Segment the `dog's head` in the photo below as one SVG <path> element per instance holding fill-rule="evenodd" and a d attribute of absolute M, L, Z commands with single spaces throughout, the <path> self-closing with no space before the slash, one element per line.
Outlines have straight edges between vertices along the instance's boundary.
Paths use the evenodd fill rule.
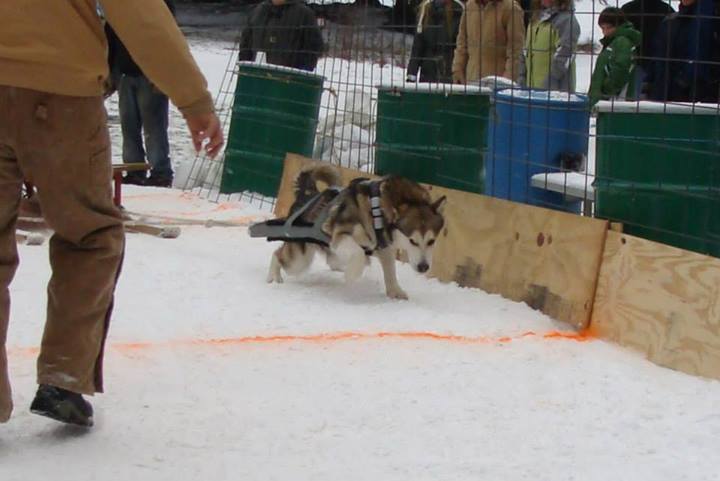
<path fill-rule="evenodd" d="M 396 226 L 395 245 L 407 253 L 408 261 L 417 272 L 424 273 L 430 269 L 432 262 L 432 256 L 434 245 L 444 225 L 443 211 L 447 199 L 443 196 L 433 203 L 413 203 L 401 204 L 396 210 Z"/>

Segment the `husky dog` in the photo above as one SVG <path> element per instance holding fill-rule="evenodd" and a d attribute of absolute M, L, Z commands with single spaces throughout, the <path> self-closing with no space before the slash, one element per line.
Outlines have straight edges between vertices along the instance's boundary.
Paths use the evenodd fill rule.
<path fill-rule="evenodd" d="M 340 173 L 335 167 L 325 164 L 316 164 L 301 170 L 295 182 L 295 201 L 289 212 L 296 212 L 311 198 L 322 192 L 320 201 L 302 215 L 301 220 L 312 224 L 319 214 L 318 210 L 329 209 L 321 230 L 329 236 L 328 246 L 305 242 L 286 242 L 273 253 L 267 278 L 267 282 L 283 282 L 281 270 L 293 275 L 300 274 L 309 268 L 317 251 L 323 253 L 331 270 L 344 271 L 345 281 L 353 281 L 361 276 L 372 254 L 378 258 L 382 266 L 387 297 L 406 300 L 408 296 L 398 284 L 395 267 L 398 250 L 404 251 L 410 264 L 418 273 L 425 273 L 430 269 L 434 244 L 444 225 L 443 211 L 446 201 L 444 196 L 433 202 L 428 191 L 417 183 L 397 176 L 388 176 L 375 181 L 361 178 L 353 180 L 348 187 L 340 191 L 319 187 L 319 182 L 334 189 L 341 185 Z"/>

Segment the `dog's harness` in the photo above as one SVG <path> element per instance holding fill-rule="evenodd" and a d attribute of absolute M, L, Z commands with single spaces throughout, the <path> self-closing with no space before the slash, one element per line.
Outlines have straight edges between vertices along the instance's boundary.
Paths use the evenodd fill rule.
<path fill-rule="evenodd" d="M 268 241 L 305 242 L 328 246 L 331 239 L 322 228 L 329 216 L 332 209 L 341 202 L 347 190 L 336 187 L 332 187 L 322 192 L 317 194 L 299 209 L 286 218 L 274 219 L 253 224 L 249 227 L 248 231 L 251 237 L 266 237 Z M 365 254 L 370 255 L 377 250 L 387 248 L 389 244 L 386 232 L 387 224 L 381 206 L 381 187 L 383 180 L 370 181 L 366 179 L 359 183 L 367 185 L 370 191 L 369 199 L 371 208 L 372 227 L 376 238 L 376 245 L 372 248 L 364 248 Z M 301 215 L 319 204 L 323 205 L 317 216 L 312 223 L 302 221 Z"/>
<path fill-rule="evenodd" d="M 385 234 L 386 223 L 381 206 L 381 188 L 382 180 L 377 181 L 368 181 L 370 190 L 370 197 L 371 213 L 373 224 L 373 228 L 375 233 L 377 244 L 374 250 L 372 251 L 386 248 L 389 244 Z M 367 249 L 366 250 L 366 254 L 368 254 Z"/>

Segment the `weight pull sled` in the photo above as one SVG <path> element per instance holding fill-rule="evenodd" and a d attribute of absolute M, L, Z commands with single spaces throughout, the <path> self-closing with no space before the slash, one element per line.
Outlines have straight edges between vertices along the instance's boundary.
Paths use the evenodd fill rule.
<path fill-rule="evenodd" d="M 269 241 L 302 242 L 313 243 L 329 247 L 330 236 L 321 229 L 326 221 L 332 208 L 341 201 L 343 189 L 335 187 L 331 187 L 321 192 L 316 194 L 308 201 L 293 212 L 291 207 L 291 214 L 285 218 L 279 218 L 253 224 L 249 227 L 248 232 L 251 237 L 265 237 Z"/>

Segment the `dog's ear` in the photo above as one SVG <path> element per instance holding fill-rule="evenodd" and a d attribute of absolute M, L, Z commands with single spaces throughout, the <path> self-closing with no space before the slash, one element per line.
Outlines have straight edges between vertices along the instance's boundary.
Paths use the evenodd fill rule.
<path fill-rule="evenodd" d="M 400 217 L 407 211 L 408 207 L 409 207 L 407 203 L 404 203 L 392 208 L 392 217 L 391 222 L 393 223 L 397 222 Z"/>
<path fill-rule="evenodd" d="M 442 215 L 446 204 L 447 198 L 443 194 L 443 196 L 436 200 L 432 205 L 433 210 L 437 213 L 441 215 Z"/>

